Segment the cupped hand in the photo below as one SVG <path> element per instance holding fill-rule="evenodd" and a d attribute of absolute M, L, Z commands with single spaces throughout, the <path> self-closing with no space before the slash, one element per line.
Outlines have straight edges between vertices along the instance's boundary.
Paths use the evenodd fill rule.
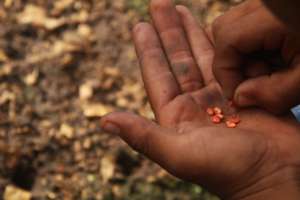
<path fill-rule="evenodd" d="M 213 70 L 217 80 L 220 84 L 227 98 L 233 98 L 237 105 L 241 107 L 259 106 L 273 113 L 279 114 L 286 113 L 294 106 L 300 103 L 300 47 L 299 38 L 292 34 L 287 27 L 268 10 L 261 0 L 249 0 L 233 8 L 215 20 L 212 27 L 212 31 L 213 39 L 216 51 L 214 59 Z"/>
<path fill-rule="evenodd" d="M 105 131 L 117 134 L 136 150 L 144 154 L 174 175 L 178 177 L 201 185 L 225 199 L 276 199 L 269 196 L 269 192 L 280 198 L 282 190 L 289 193 L 290 197 L 298 195 L 297 189 L 300 159 L 300 144 L 299 127 L 295 120 L 287 116 L 281 118 L 275 117 L 259 109 L 240 110 L 238 114 L 242 121 L 236 129 L 228 129 L 223 123 L 218 125 L 212 123 L 206 113 L 206 107 L 216 105 L 222 106 L 226 111 L 226 104 L 220 88 L 212 73 L 212 65 L 214 54 L 214 48 L 206 33 L 197 23 L 187 8 L 180 6 L 174 7 L 170 0 L 152 0 L 151 5 L 151 11 L 154 25 L 147 23 L 138 24 L 134 30 L 135 44 L 140 62 L 143 79 L 148 96 L 156 117 L 156 123 L 133 114 L 121 112 L 113 113 L 106 116 L 101 120 L 101 125 Z"/>

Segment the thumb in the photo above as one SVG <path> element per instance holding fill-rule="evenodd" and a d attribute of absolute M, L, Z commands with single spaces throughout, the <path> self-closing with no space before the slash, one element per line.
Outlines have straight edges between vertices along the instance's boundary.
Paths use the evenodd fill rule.
<path fill-rule="evenodd" d="M 263 76 L 247 80 L 239 85 L 235 92 L 234 100 L 237 105 L 241 107 L 258 106 L 266 109 L 271 112 L 276 114 L 280 114 L 289 111 L 293 106 L 297 105 L 300 101 L 300 97 L 299 93 L 300 87 L 300 80 L 299 69 L 297 73 L 293 70 L 288 70 L 286 71 L 272 74 L 271 76 Z"/>
<path fill-rule="evenodd" d="M 106 116 L 101 119 L 101 127 L 107 132 L 119 135 L 120 137 L 134 149 L 141 153 L 145 154 L 149 158 L 163 167 L 170 170 L 171 166 L 174 166 L 177 158 L 176 155 L 176 136 L 170 133 L 170 130 L 161 127 L 155 123 L 149 120 L 131 113 L 121 112 L 116 112 L 110 114 Z"/>

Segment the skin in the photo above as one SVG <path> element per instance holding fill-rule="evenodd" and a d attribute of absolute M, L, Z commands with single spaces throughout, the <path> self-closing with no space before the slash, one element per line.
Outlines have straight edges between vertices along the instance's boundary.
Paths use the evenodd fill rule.
<path fill-rule="evenodd" d="M 266 7 L 261 0 L 249 0 L 232 9 L 219 18 L 217 18 L 212 27 L 212 36 L 216 52 L 215 53 L 213 68 L 214 73 L 224 92 L 225 96 L 229 99 L 234 99 L 235 103 L 241 107 L 258 106 L 267 110 L 273 113 L 280 114 L 284 113 L 300 102 L 300 46 L 299 39 L 277 18 Z"/>
<path fill-rule="evenodd" d="M 137 151 L 145 155 L 175 176 L 200 185 L 215 193 L 225 200 L 261 200 L 269 199 L 276 200 L 287 199 L 291 200 L 300 198 L 299 186 L 300 158 L 300 143 L 299 126 L 297 122 L 288 116 L 276 117 L 260 109 L 242 109 L 238 113 L 242 121 L 238 128 L 232 129 L 226 128 L 225 123 L 218 125 L 212 124 L 206 112 L 205 107 L 213 105 L 219 105 L 227 112 L 228 108 L 220 88 L 212 72 L 212 66 L 215 50 L 205 31 L 198 25 L 188 9 L 182 6 L 175 7 L 170 0 L 152 0 L 150 6 L 154 25 L 147 23 L 140 23 L 134 29 L 134 38 L 146 91 L 156 117 L 156 123 L 131 113 L 122 112 L 112 113 L 101 119 L 101 127 L 108 132 L 118 135 Z M 188 71 L 184 73 L 178 73 L 178 68 L 173 65 L 179 62 L 188 66 Z"/>
<path fill-rule="evenodd" d="M 300 1 L 296 0 L 263 0 L 266 6 L 278 17 L 285 23 L 293 30 L 299 33 L 300 29 L 299 22 L 300 14 L 298 10 L 298 9 L 300 6 Z"/>

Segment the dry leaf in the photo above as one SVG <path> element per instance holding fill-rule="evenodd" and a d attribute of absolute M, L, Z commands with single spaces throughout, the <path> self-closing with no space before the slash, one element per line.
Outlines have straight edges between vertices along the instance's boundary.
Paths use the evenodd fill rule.
<path fill-rule="evenodd" d="M 65 123 L 63 123 L 60 128 L 59 132 L 59 136 L 64 137 L 68 139 L 72 139 L 74 136 L 74 129 L 69 125 Z"/>
<path fill-rule="evenodd" d="M 41 7 L 32 4 L 28 4 L 25 8 L 23 12 L 19 14 L 18 18 L 17 19 L 20 24 L 32 24 L 32 25 L 41 27 L 45 28 L 49 30 L 53 30 L 61 26 L 65 23 L 65 20 L 60 18 L 51 18 L 47 16 L 45 10 Z"/>
<path fill-rule="evenodd" d="M 1 105 L 9 101 L 14 101 L 16 99 L 16 95 L 12 92 L 6 90 L 0 94 L 0 105 Z"/>
<path fill-rule="evenodd" d="M 76 23 L 84 23 L 88 20 L 89 16 L 88 12 L 85 10 L 81 10 L 80 12 L 76 13 L 75 13 L 72 15 L 71 16 L 69 20 L 71 21 L 69 22 Z"/>
<path fill-rule="evenodd" d="M 119 77 L 121 73 L 120 72 L 119 68 L 113 67 L 105 67 L 104 70 L 104 74 L 108 76 L 115 77 Z"/>
<path fill-rule="evenodd" d="M 101 159 L 100 166 L 101 166 L 100 171 L 100 175 L 101 173 L 103 183 L 107 183 L 113 176 L 114 175 L 115 167 L 114 157 L 112 156 L 105 156 Z"/>
<path fill-rule="evenodd" d="M 12 6 L 14 1 L 12 0 L 5 0 L 4 3 L 4 7 L 9 8 Z"/>
<path fill-rule="evenodd" d="M 57 195 L 53 192 L 48 192 L 47 195 L 48 198 L 51 199 L 56 199 L 57 197 Z"/>
<path fill-rule="evenodd" d="M 9 60 L 6 54 L 3 50 L 0 49 L 0 62 L 7 62 Z"/>
<path fill-rule="evenodd" d="M 58 13 L 57 14 L 61 12 L 72 5 L 74 2 L 74 0 L 58 0 L 60 1 L 55 1 L 54 4 L 54 13 Z"/>
<path fill-rule="evenodd" d="M 33 71 L 24 77 L 24 81 L 26 85 L 31 86 L 35 84 L 38 78 L 39 74 L 38 70 L 33 70 Z"/>
<path fill-rule="evenodd" d="M 82 84 L 79 89 L 79 96 L 81 100 L 86 100 L 90 99 L 93 95 L 93 88 L 91 84 L 87 83 L 83 84 Z"/>
<path fill-rule="evenodd" d="M 30 192 L 23 190 L 12 185 L 7 185 L 9 186 L 6 186 L 3 197 L 4 200 L 30 200 L 32 195 L 31 194 Z"/>
<path fill-rule="evenodd" d="M 52 49 L 53 49 L 51 53 L 50 54 L 54 56 L 52 57 L 58 56 L 64 53 L 73 52 L 79 49 L 80 47 L 77 45 L 72 44 L 68 42 L 66 42 L 62 40 L 59 40 L 55 42 Z"/>
<path fill-rule="evenodd" d="M 83 142 L 83 148 L 87 150 L 91 148 L 92 144 L 92 142 L 90 138 L 86 138 Z"/>
<path fill-rule="evenodd" d="M 77 31 L 79 35 L 85 38 L 89 38 L 91 36 L 92 32 L 92 31 L 91 27 L 85 24 L 81 24 L 78 26 L 78 30 Z"/>
<path fill-rule="evenodd" d="M 87 104 L 83 105 L 83 111 L 85 116 L 88 117 L 101 117 L 113 111 L 113 108 L 110 106 L 104 105 L 100 103 L 97 103 L 93 104 Z"/>
<path fill-rule="evenodd" d="M 0 69 L 0 77 L 3 76 L 5 76 L 11 74 L 12 70 L 12 66 L 8 64 L 3 65 Z"/>

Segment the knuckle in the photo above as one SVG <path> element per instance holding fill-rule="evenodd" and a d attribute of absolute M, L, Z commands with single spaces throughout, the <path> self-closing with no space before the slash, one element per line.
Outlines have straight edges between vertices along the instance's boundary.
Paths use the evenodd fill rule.
<path fill-rule="evenodd" d="M 170 56 L 170 60 L 173 62 L 178 62 L 183 60 L 184 61 L 189 61 L 187 62 L 193 61 L 193 58 L 191 53 L 187 50 L 183 49 L 184 50 L 179 50 L 175 52 L 172 52 Z"/>
<path fill-rule="evenodd" d="M 148 59 L 155 59 L 160 58 L 162 61 L 164 57 L 163 51 L 159 48 L 152 48 L 150 49 L 146 49 L 141 53 L 140 58 L 142 62 L 143 62 Z"/>
<path fill-rule="evenodd" d="M 189 81 L 181 82 L 180 84 L 183 91 L 188 91 L 186 92 L 193 91 L 194 91 L 200 88 L 201 87 L 201 83 L 197 80 L 187 80 Z"/>

